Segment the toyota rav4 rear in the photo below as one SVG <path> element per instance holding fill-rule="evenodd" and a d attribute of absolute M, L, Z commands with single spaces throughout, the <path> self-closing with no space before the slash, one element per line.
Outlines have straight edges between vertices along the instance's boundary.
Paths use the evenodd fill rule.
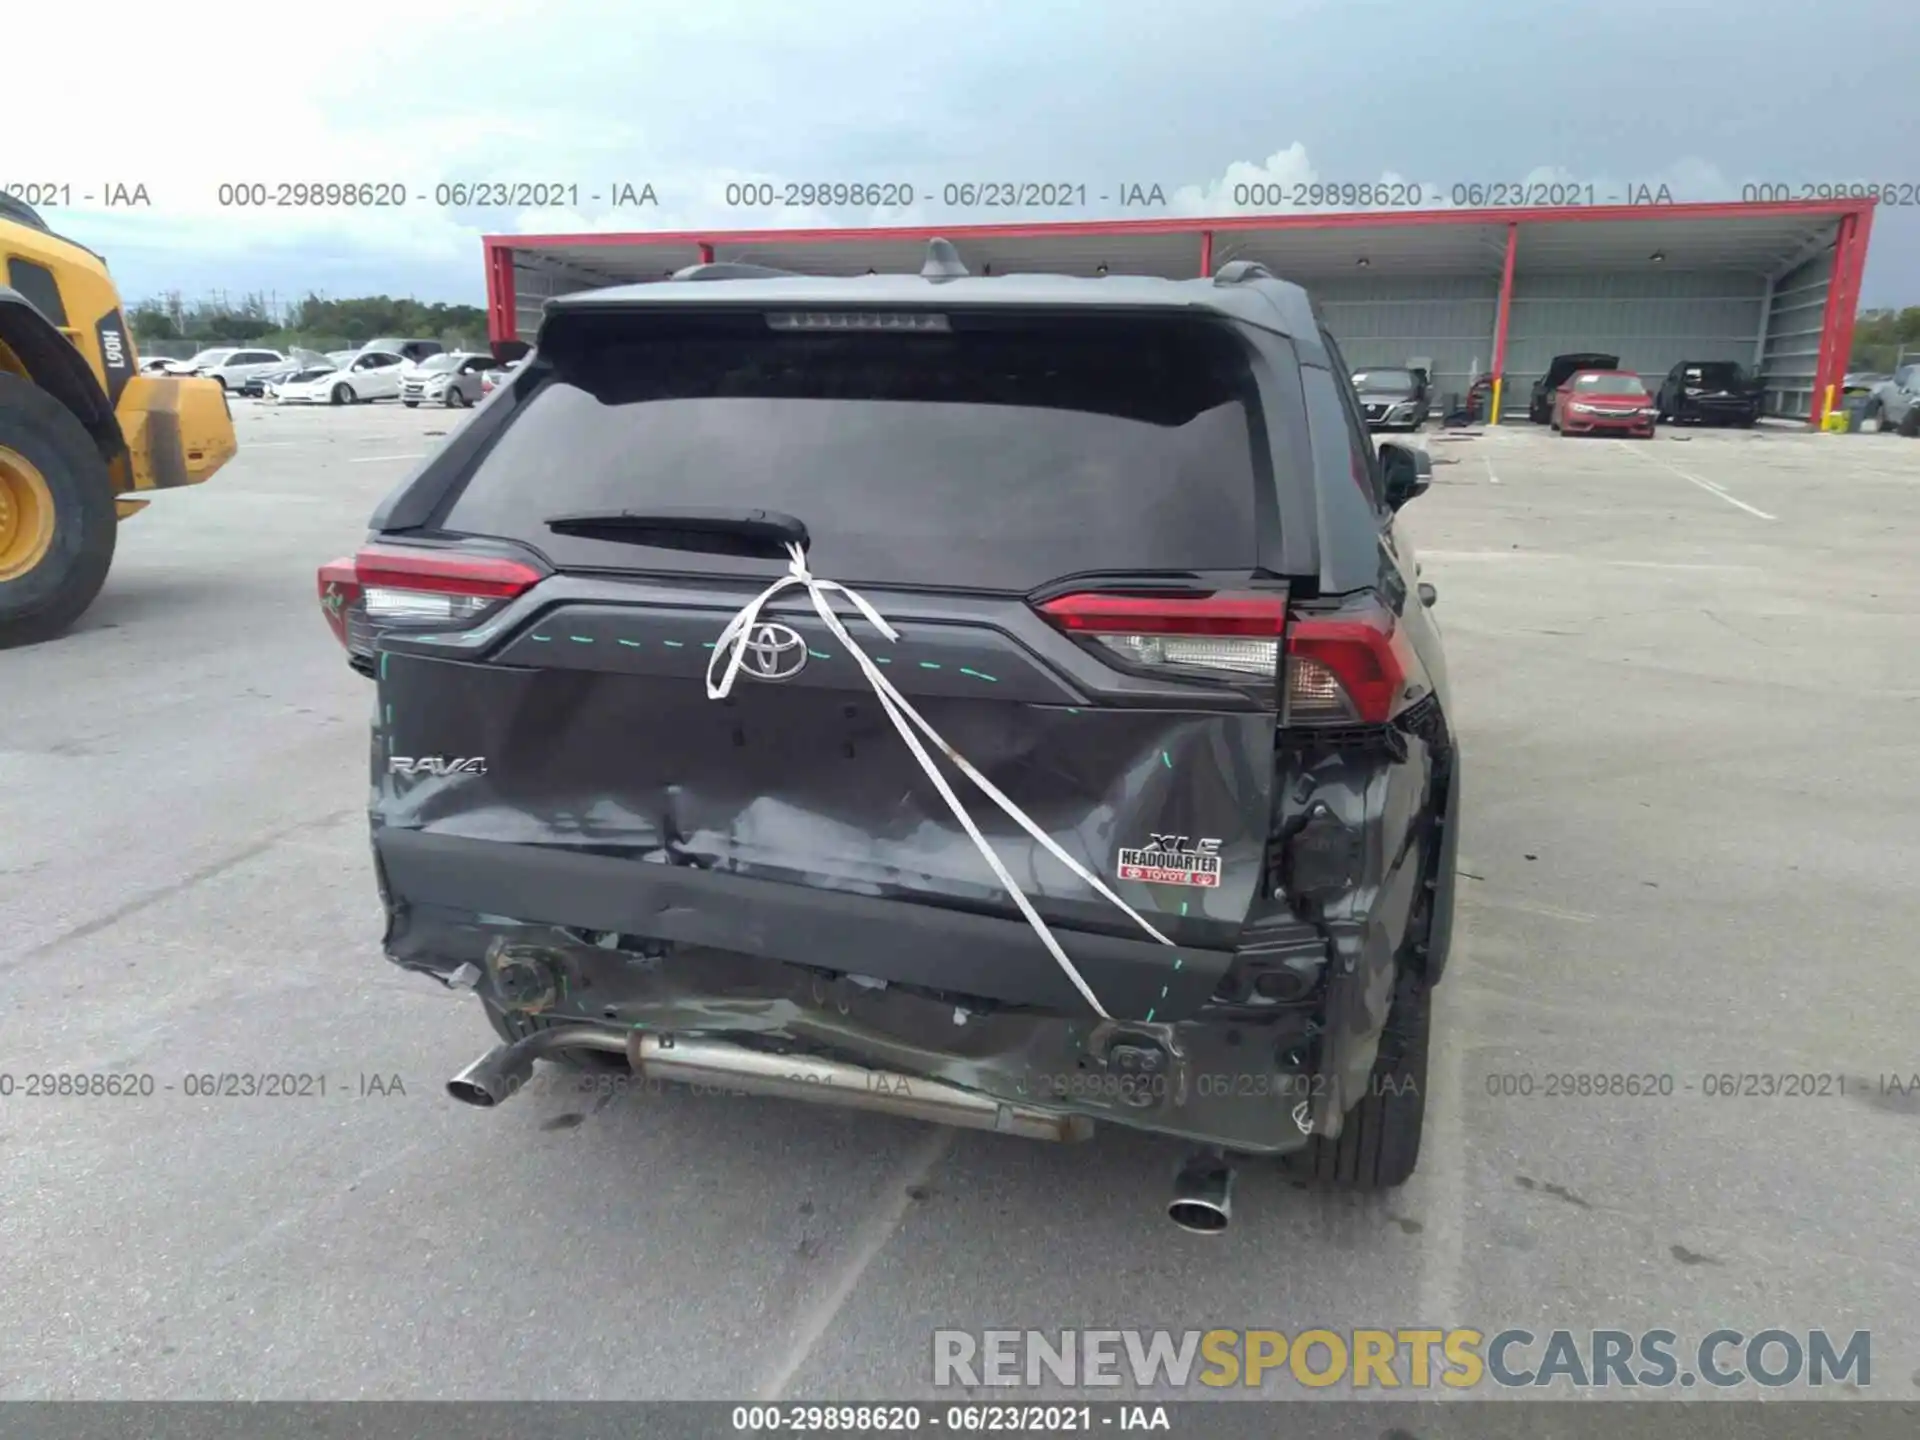
<path fill-rule="evenodd" d="M 449 1087 L 482 1106 L 508 1097 L 540 1057 L 1054 1139 L 1080 1138 L 1099 1120 L 1183 1137 L 1198 1151 L 1174 1214 L 1196 1230 L 1225 1224 L 1230 1154 L 1280 1155 L 1310 1179 L 1354 1187 L 1397 1185 L 1412 1171 L 1420 1137 L 1430 991 L 1447 957 L 1458 788 L 1438 634 L 1395 512 L 1429 476 L 1423 452 L 1368 441 L 1343 360 L 1302 291 L 1242 264 L 1209 281 L 956 276 L 951 262 L 920 277 L 811 278 L 710 267 L 668 282 L 565 297 L 551 305 L 530 358 L 379 512 L 363 550 L 320 571 L 321 603 L 354 664 L 376 682 L 370 822 L 391 960 L 476 994 L 502 1041 Z M 783 574 L 847 587 L 793 585 L 729 628 Z"/>

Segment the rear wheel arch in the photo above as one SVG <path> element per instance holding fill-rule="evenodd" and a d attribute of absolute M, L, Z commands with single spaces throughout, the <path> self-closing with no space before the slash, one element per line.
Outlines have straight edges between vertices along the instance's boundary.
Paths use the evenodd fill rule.
<path fill-rule="evenodd" d="M 86 430 L 105 461 L 111 463 L 125 452 L 124 439 L 111 402 L 83 356 L 36 306 L 10 287 L 0 286 L 0 370 L 8 370 L 31 382 L 61 403 Z"/>

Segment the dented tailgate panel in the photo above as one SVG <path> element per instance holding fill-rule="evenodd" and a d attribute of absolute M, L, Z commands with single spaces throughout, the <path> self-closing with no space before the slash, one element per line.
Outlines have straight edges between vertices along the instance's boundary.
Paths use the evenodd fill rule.
<path fill-rule="evenodd" d="M 553 846 L 749 878 L 1017 916 L 1014 906 L 870 694 L 744 686 L 727 702 L 708 701 L 697 677 L 680 684 L 592 670 L 539 671 L 388 655 L 381 687 L 381 735 L 373 805 L 379 825 L 526 846 Z M 1148 917 L 1165 916 L 1198 944 L 1231 939 L 1261 883 L 1271 787 L 1272 716 L 1115 710 L 920 695 L 914 703 L 950 742 L 1066 849 Z M 947 772 L 963 803 L 1047 920 L 1138 936 L 1143 934 L 956 773 Z M 1218 841 L 1219 885 L 1159 885 L 1117 881 L 1118 852 L 1167 833 Z M 482 761 L 477 767 L 418 766 L 420 758 Z"/>

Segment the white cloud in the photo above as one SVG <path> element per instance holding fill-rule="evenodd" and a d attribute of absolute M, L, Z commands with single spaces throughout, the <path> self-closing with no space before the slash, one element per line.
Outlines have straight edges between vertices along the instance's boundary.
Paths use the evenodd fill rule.
<path fill-rule="evenodd" d="M 399 5 L 324 13 L 197 0 L 98 0 L 82 19 L 109 39 L 118 68 L 98 103 L 76 103 L 71 69 L 17 66 L 9 78 L 9 113 L 56 119 L 10 127 L 0 183 L 68 183 L 80 204 L 51 217 L 143 286 L 211 284 L 296 291 L 323 273 L 336 285 L 441 287 L 434 299 L 477 294 L 485 233 L 827 227 L 1347 209 L 1347 182 L 1418 185 L 1425 209 L 1472 202 L 1454 183 L 1486 179 L 1593 186 L 1596 200 L 1664 183 L 1676 199 L 1739 199 L 1742 179 L 1820 178 L 1839 167 L 1794 112 L 1812 92 L 1754 83 L 1753 67 L 1790 65 L 1764 26 L 1727 34 L 1726 64 L 1709 68 L 1646 44 L 1632 16 L 1519 17 L 1518 0 L 1492 0 L 1471 49 L 1499 87 L 1460 86 L 1445 62 L 1398 72 L 1352 42 L 1353 9 L 1316 0 L 1184 0 L 1178 12 L 1112 25 L 1115 0 L 986 0 L 936 13 L 874 0 L 709 0 L 675 7 L 620 0 L 466 0 L 458 7 Z M 1167 186 L 1166 206 L 994 211 L 943 207 L 939 182 L 967 178 L 1084 182 L 1094 196 L 1133 176 Z M 729 182 L 910 181 L 917 203 L 894 209 L 728 205 Z M 236 205 L 224 185 L 344 181 L 404 184 L 409 203 L 386 211 Z M 1845 81 L 1859 132 L 1900 135 L 1901 56 L 1885 45 L 1864 55 Z M 1642 108 L 1596 127 L 1591 105 L 1629 88 L 1679 96 L 1703 153 L 1639 172 L 1632 156 L 1666 156 L 1666 133 Z M 461 210 L 436 204 L 437 185 L 503 179 L 578 185 L 566 204 L 541 209 Z M 77 9 L 14 5 L 4 43 L 21 56 L 69 53 Z M 1408 6 L 1392 28 L 1407 44 L 1464 45 L 1434 6 Z M 145 185 L 151 208 L 113 211 L 79 199 L 111 182 Z M 1877 219 L 1875 257 L 1920 254 L 1895 234 L 1917 222 L 1911 209 Z M 591 200 L 615 183 L 654 184 L 658 206 L 634 209 Z M 1545 151 L 1563 162 L 1530 168 L 1511 159 Z M 1580 46 L 1568 54 L 1564 27 L 1579 24 Z"/>

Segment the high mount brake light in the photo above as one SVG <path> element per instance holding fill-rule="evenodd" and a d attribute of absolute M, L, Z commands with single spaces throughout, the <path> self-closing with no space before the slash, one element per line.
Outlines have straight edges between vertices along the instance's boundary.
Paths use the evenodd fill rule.
<path fill-rule="evenodd" d="M 770 312 L 765 316 L 769 328 L 786 331 L 883 331 L 901 333 L 946 333 L 951 327 L 944 314 L 916 311 L 894 312 L 854 311 L 850 312 Z"/>
<path fill-rule="evenodd" d="M 1280 637 L 1286 626 L 1285 594 L 1166 596 L 1075 593 L 1041 603 L 1037 609 L 1062 631 L 1094 642 L 1129 664 L 1146 668 L 1217 673 L 1223 679 L 1274 678 L 1278 671 Z"/>
<path fill-rule="evenodd" d="M 374 545 L 321 567 L 317 576 L 322 610 L 335 635 L 352 653 L 371 653 L 373 633 L 386 629 L 463 628 L 541 581 L 543 573 L 528 564 L 502 558 Z"/>
<path fill-rule="evenodd" d="M 1403 629 L 1383 609 L 1359 618 L 1297 618 L 1287 636 L 1287 680 L 1283 723 L 1290 725 L 1384 724 L 1394 717 L 1403 701 L 1415 698 L 1425 687 L 1424 671 Z"/>

